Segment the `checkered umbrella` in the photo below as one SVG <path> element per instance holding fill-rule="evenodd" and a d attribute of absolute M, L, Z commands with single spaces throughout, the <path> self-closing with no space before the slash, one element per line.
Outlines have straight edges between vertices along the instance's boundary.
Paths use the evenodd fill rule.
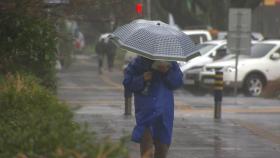
<path fill-rule="evenodd" d="M 155 60 L 182 61 L 187 61 L 201 54 L 197 51 L 198 47 L 192 41 L 189 36 L 169 25 L 160 21 L 136 20 L 130 23 L 125 25 L 118 28 L 111 34 L 110 38 L 122 48 L 131 51 L 148 58 Z"/>

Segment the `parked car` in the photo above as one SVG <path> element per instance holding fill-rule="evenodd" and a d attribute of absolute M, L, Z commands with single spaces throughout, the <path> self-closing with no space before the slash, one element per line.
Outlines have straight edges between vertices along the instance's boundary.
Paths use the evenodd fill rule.
<path fill-rule="evenodd" d="M 226 41 L 224 40 L 217 40 L 213 41 L 209 41 L 202 44 L 201 45 L 201 49 L 199 50 L 201 54 L 201 56 L 194 58 L 191 60 L 187 62 L 179 62 L 180 68 L 184 75 L 183 81 L 185 85 L 192 86 L 194 86 L 198 84 L 198 75 L 204 65 L 210 63 L 214 61 L 222 58 L 227 55 L 226 46 Z"/>
<path fill-rule="evenodd" d="M 264 41 L 256 44 L 252 46 L 250 55 L 240 55 L 238 69 L 238 73 L 237 82 L 238 88 L 242 88 L 245 93 L 250 96 L 259 96 L 267 82 L 274 80 L 280 77 L 280 73 L 279 69 L 280 65 L 280 40 L 267 40 L 269 41 Z M 224 86 L 230 88 L 234 87 L 235 79 L 235 55 L 230 55 L 227 59 L 220 61 L 215 62 L 205 65 L 200 73 L 199 77 L 201 84 L 205 87 L 210 84 L 213 84 L 214 80 L 213 76 L 216 70 L 224 71 Z"/>
<path fill-rule="evenodd" d="M 208 41 L 212 40 L 212 37 L 210 33 L 208 32 L 210 31 L 204 30 L 183 30 L 183 32 L 191 38 L 195 44 L 200 44 L 205 42 Z"/>

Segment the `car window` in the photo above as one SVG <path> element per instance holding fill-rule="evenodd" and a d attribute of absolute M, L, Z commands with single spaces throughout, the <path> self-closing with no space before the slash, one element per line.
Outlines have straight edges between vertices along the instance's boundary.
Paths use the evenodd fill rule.
<path fill-rule="evenodd" d="M 280 54 L 280 48 L 276 50 L 275 53 L 276 53 Z"/>
<path fill-rule="evenodd" d="M 259 58 L 264 56 L 274 48 L 275 46 L 274 44 L 262 43 L 258 44 L 256 44 L 252 47 L 251 51 L 251 55 L 249 55 L 253 58 Z"/>
<path fill-rule="evenodd" d="M 203 42 L 207 41 L 207 39 L 206 35 L 201 35 L 200 38 Z"/>
<path fill-rule="evenodd" d="M 199 50 L 200 54 L 203 55 L 210 51 L 211 50 L 217 45 L 215 44 L 201 44 L 201 48 Z"/>
<path fill-rule="evenodd" d="M 218 50 L 222 50 L 226 49 L 226 44 L 222 45 L 213 51 L 214 52 L 210 54 L 209 57 L 213 58 L 217 53 Z"/>
<path fill-rule="evenodd" d="M 198 34 L 194 35 L 189 35 L 192 40 L 195 44 L 199 44 L 204 42 L 208 40 L 207 39 L 206 35 L 201 34 Z"/>
<path fill-rule="evenodd" d="M 227 51 L 227 45 L 223 45 L 217 49 L 215 53 L 215 56 L 213 58 L 214 60 L 218 60 L 226 56 L 227 54 L 228 49 Z"/>

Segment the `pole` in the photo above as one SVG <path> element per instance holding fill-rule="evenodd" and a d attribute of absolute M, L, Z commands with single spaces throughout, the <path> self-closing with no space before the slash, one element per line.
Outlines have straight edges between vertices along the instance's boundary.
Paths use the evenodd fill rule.
<path fill-rule="evenodd" d="M 236 59 L 235 66 L 235 75 L 234 90 L 234 96 L 237 97 L 238 89 L 237 78 L 238 80 L 238 68 L 239 56 L 240 52 L 238 51 L 236 52 L 236 56 L 235 61 Z"/>
<path fill-rule="evenodd" d="M 151 20 L 151 0 L 146 0 L 147 10 L 147 19 L 150 20 Z"/>
<path fill-rule="evenodd" d="M 235 60 L 236 61 L 235 64 L 235 76 L 234 91 L 234 96 L 237 97 L 238 90 L 238 86 L 237 82 L 238 78 L 238 66 L 240 51 L 240 49 L 239 49 L 234 53 L 236 53 Z M 237 16 L 237 21 L 238 25 L 237 23 L 237 28 L 240 29 L 242 28 L 241 23 L 241 18 L 242 14 L 240 13 L 238 13 Z M 240 40 L 238 40 L 237 44 L 237 48 L 240 48 L 241 42 L 240 44 Z"/>
<path fill-rule="evenodd" d="M 214 105 L 215 103 L 214 112 L 214 119 L 221 119 L 222 107 L 223 90 L 223 72 L 221 71 L 215 71 L 215 73 L 214 80 L 215 78 L 214 85 Z"/>

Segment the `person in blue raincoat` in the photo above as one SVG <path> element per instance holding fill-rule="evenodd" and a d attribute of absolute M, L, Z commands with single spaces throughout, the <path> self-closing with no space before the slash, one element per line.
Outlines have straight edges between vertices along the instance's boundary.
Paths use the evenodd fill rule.
<path fill-rule="evenodd" d="M 152 68 L 155 61 L 139 56 L 138 56 L 128 65 L 125 71 L 125 76 L 123 82 L 124 87 L 134 93 L 135 114 L 136 120 L 136 125 L 132 133 L 132 141 L 140 143 L 140 147 L 141 157 L 152 157 L 154 152 L 154 158 L 165 158 L 167 154 L 169 147 L 171 143 L 174 115 L 174 103 L 173 90 L 179 88 L 182 84 L 182 73 L 178 66 L 177 62 L 171 62 L 169 65 L 165 64 L 158 64 L 156 69 Z M 155 149 L 153 152 L 153 145 L 154 144 Z"/>

